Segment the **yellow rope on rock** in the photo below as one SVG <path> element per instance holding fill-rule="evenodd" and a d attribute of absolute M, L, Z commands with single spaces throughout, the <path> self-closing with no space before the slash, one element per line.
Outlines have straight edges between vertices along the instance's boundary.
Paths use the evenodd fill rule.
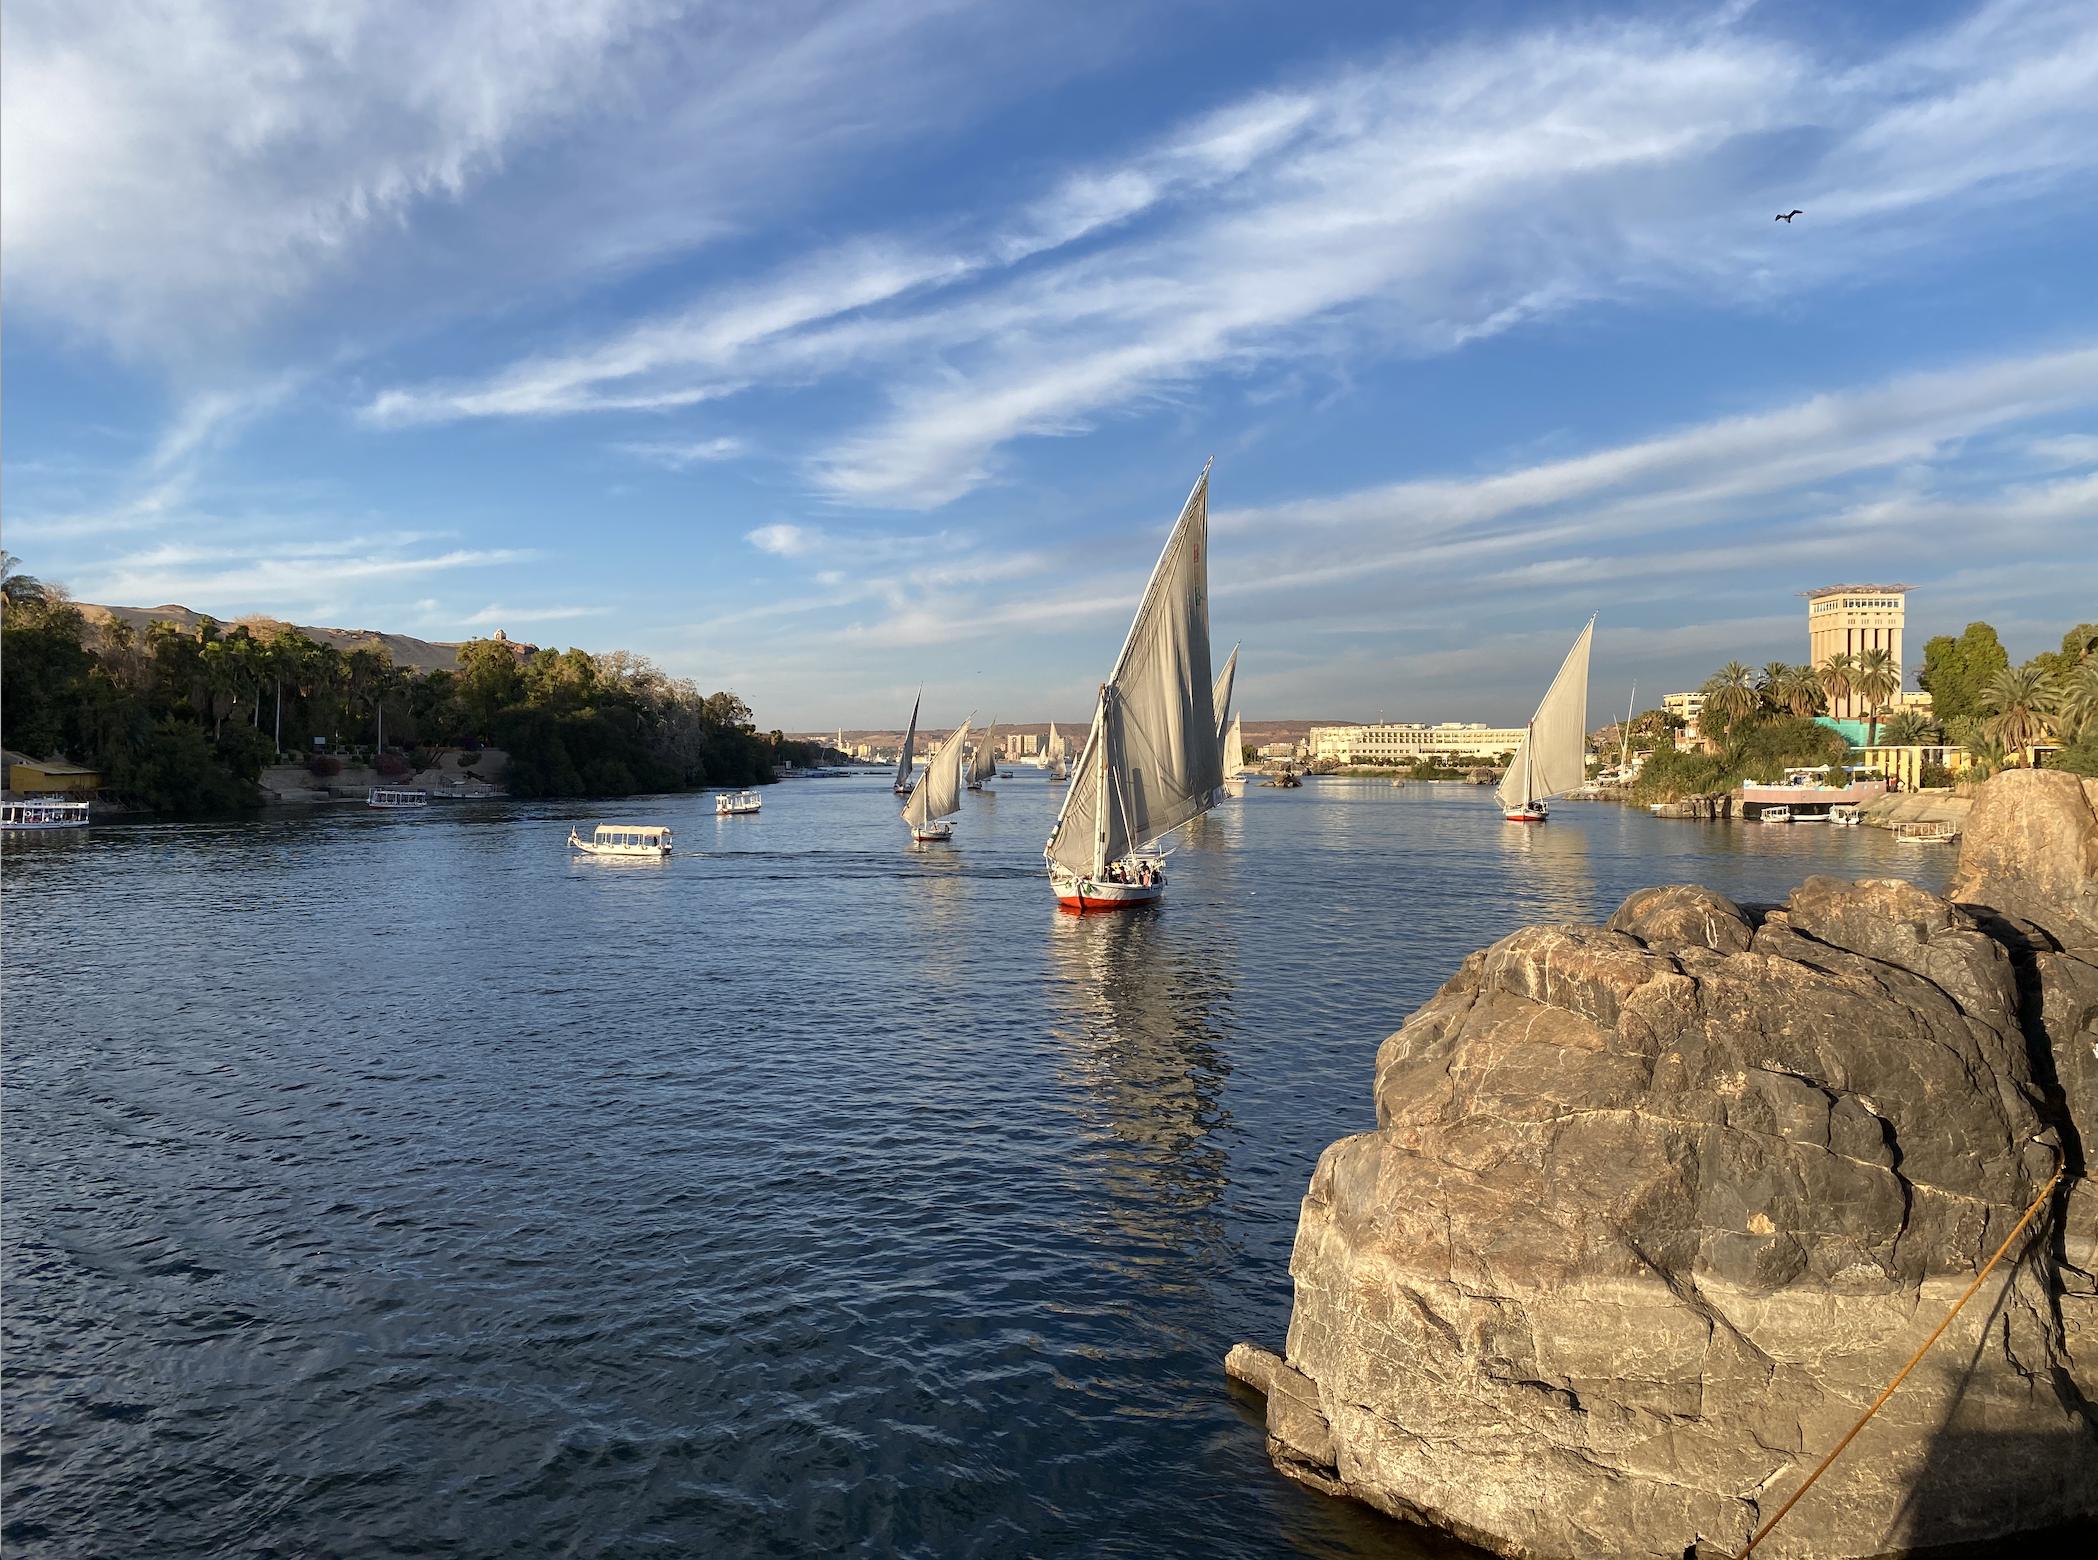
<path fill-rule="evenodd" d="M 1839 1456 L 1924 1357 L 2029 1224 L 2063 1177 L 2065 1165 L 2060 1164 L 2003 1242 L 1945 1316 L 1878 1397 L 1784 1504 L 1751 1538 L 1739 1560 L 1747 1558 Z"/>

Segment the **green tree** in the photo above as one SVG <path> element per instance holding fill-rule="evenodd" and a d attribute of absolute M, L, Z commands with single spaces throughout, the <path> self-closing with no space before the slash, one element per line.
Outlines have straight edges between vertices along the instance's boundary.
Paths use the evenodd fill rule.
<path fill-rule="evenodd" d="M 1817 678 L 1828 706 L 1832 710 L 1852 695 L 1856 668 L 1853 657 L 1845 652 L 1838 652 L 1827 659 L 1817 670 Z"/>
<path fill-rule="evenodd" d="M 500 712 L 524 702 L 524 685 L 515 648 L 507 640 L 475 639 L 459 649 L 455 689 L 465 715 L 477 736 L 491 737 Z"/>
<path fill-rule="evenodd" d="M 1983 691 L 1990 679 L 2010 665 L 2009 657 L 1992 626 L 1980 621 L 1969 623 L 1959 636 L 1935 636 L 1926 642 L 1923 663 L 1915 678 L 1918 686 L 1932 695 L 1934 717 L 1943 723 L 1984 714 Z"/>
<path fill-rule="evenodd" d="M 47 588 L 38 580 L 21 572 L 19 559 L 10 552 L 0 549 L 0 601 L 8 608 L 42 603 L 47 597 Z"/>
<path fill-rule="evenodd" d="M 2021 666 L 2005 668 L 1993 676 L 1983 689 L 1983 703 L 1987 712 L 1986 731 L 2011 756 L 2046 739 L 2051 733 L 2050 717 L 2058 692 L 2041 667 L 2031 662 Z"/>
<path fill-rule="evenodd" d="M 1787 662 L 1773 661 L 1764 666 L 1756 676 L 1756 687 L 1763 709 L 1774 714 L 1786 707 L 1785 691 L 1793 669 Z"/>
<path fill-rule="evenodd" d="M 1866 649 L 1857 657 L 1851 677 L 1853 694 L 1866 704 L 1869 725 L 1868 744 L 1876 743 L 1878 726 L 1887 702 L 1900 690 L 1901 680 L 1899 667 L 1887 649 L 1875 647 Z"/>
<path fill-rule="evenodd" d="M 76 696 L 95 660 L 85 646 L 86 626 L 79 610 L 63 600 L 27 596 L 6 611 L 0 633 L 0 726 L 5 745 L 39 758 L 63 754 L 69 745 Z"/>
<path fill-rule="evenodd" d="M 2098 735 L 2098 655 L 2092 655 L 2081 661 L 2058 686 L 2051 712 L 2062 735 L 2074 745 Z"/>
<path fill-rule="evenodd" d="M 1778 690 L 1779 701 L 1784 709 L 1794 717 L 1805 718 L 1816 714 L 1825 701 L 1820 683 L 1811 667 L 1802 665 L 1789 666 Z"/>
<path fill-rule="evenodd" d="M 1707 679 L 1701 690 L 1705 696 L 1705 711 L 1719 716 L 1722 725 L 1731 726 L 1756 711 L 1758 700 L 1750 668 L 1739 661 L 1730 661 Z"/>
<path fill-rule="evenodd" d="M 1886 744 L 1896 746 L 1926 745 L 1937 741 L 1939 733 L 1931 721 L 1919 712 L 1911 710 L 1903 710 L 1891 715 L 1879 735 Z"/>

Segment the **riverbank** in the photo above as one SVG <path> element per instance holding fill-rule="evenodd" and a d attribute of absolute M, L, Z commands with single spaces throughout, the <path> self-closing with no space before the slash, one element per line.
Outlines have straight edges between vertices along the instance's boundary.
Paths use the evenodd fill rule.
<path fill-rule="evenodd" d="M 269 765 L 263 769 L 256 784 L 265 805 L 297 805 L 363 798 L 374 786 L 421 790 L 446 798 L 483 799 L 505 795 L 509 756 L 500 749 L 483 748 L 476 750 L 446 749 L 438 752 L 429 766 L 393 776 L 384 776 L 370 763 L 345 763 L 331 758 L 328 773 L 317 773 L 310 762 Z"/>
<path fill-rule="evenodd" d="M 1947 823 L 1964 826 L 1973 805 L 1973 797 L 1946 790 L 1897 792 L 1880 798 L 1860 811 L 1860 821 L 1870 826 L 1890 829 L 1905 823 Z"/>

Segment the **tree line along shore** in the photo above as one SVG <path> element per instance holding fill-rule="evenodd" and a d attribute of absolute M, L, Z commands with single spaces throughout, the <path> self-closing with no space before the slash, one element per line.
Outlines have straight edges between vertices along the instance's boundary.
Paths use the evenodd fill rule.
<path fill-rule="evenodd" d="M 107 796 L 145 811 L 198 815 L 259 807 L 258 776 L 284 757 L 304 758 L 323 779 L 348 753 L 388 779 L 431 767 L 438 749 L 496 747 L 508 754 L 506 788 L 517 797 L 607 797 L 768 782 L 779 765 L 820 763 L 822 747 L 757 730 L 748 706 L 730 691 L 707 694 L 634 653 L 535 648 L 496 637 L 463 644 L 454 668 L 419 671 L 397 665 L 380 648 L 337 649 L 272 619 L 153 621 L 142 631 L 119 617 L 92 622 L 64 594 L 9 570 L 0 625 L 0 743 L 21 754 L 63 755 L 100 773 Z"/>

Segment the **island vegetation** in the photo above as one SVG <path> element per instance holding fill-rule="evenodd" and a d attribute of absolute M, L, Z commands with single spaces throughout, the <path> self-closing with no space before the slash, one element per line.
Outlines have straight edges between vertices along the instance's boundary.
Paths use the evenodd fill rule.
<path fill-rule="evenodd" d="M 381 648 L 339 649 L 268 618 L 150 624 L 142 630 L 116 616 L 91 618 L 59 591 L 19 572 L 4 554 L 4 623 L 0 623 L 0 738 L 7 747 L 36 756 L 64 755 L 100 770 L 111 793 L 148 810 L 195 814 L 255 806 L 261 770 L 281 757 L 338 749 L 369 756 L 382 776 L 426 768 L 436 749 L 498 747 L 508 755 L 507 788 L 517 797 L 612 796 L 769 782 L 777 764 L 820 762 L 821 748 L 757 730 L 748 706 L 731 692 L 705 693 L 634 653 L 541 649 L 491 637 L 463 645 L 456 669 L 416 670 L 396 665 Z"/>
<path fill-rule="evenodd" d="M 1648 711 L 1634 723 L 1633 740 L 1655 739 L 1656 749 L 1631 789 L 1636 801 L 1670 800 L 1730 790 L 1746 779 L 1777 780 L 1786 768 L 1844 765 L 1852 745 L 1837 728 L 1816 717 L 1845 699 L 1864 705 L 1865 745 L 1943 747 L 1963 754 L 1962 777 L 1978 780 L 2031 761 L 2043 749 L 2046 767 L 2098 776 L 2098 624 L 2080 624 L 2064 635 L 2060 646 L 2014 666 L 1991 625 L 1977 621 L 1958 634 L 1929 639 L 1916 680 L 1933 698 L 1928 711 L 1899 706 L 1900 669 L 1884 649 L 1832 657 L 1818 667 L 1772 662 L 1758 671 L 1734 660 L 1705 680 L 1699 724 L 1704 750 L 1678 751 L 1662 736 L 1683 723 L 1661 711 Z M 1951 785 L 1953 769 L 1943 762 L 1924 765 L 1922 784 Z M 1598 747 L 1615 747 L 1615 726 L 1599 736 Z"/>

